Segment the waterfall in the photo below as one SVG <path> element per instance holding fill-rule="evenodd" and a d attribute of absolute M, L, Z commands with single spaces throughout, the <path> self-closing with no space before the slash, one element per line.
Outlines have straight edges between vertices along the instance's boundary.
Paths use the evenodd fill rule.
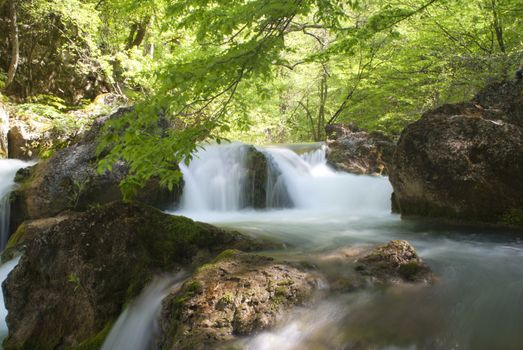
<path fill-rule="evenodd" d="M 101 349 L 104 350 L 145 350 L 150 349 L 155 338 L 158 334 L 158 326 L 157 322 L 161 309 L 161 302 L 167 295 L 171 291 L 179 289 L 186 275 L 185 273 L 181 272 L 172 277 L 156 278 L 141 294 L 120 316 L 107 337 Z"/>
<path fill-rule="evenodd" d="M 9 195 L 15 184 L 14 179 L 18 170 L 31 164 L 19 160 L 9 159 L 4 160 L 0 160 L 0 249 L 3 250 L 7 243 L 9 236 L 10 208 L 10 197 Z"/>
<path fill-rule="evenodd" d="M 280 208 L 293 207 L 294 204 L 287 190 L 285 179 L 281 170 L 278 164 L 274 158 L 269 152 L 265 151 L 264 154 L 266 155 L 268 167 L 267 172 L 266 195 L 266 208 Z"/>
<path fill-rule="evenodd" d="M 355 175 L 336 171 L 327 165 L 326 153 L 327 147 L 319 144 L 316 148 L 300 155 L 290 149 L 283 147 L 257 147 L 256 150 L 264 155 L 266 160 L 265 203 L 263 207 L 268 209 L 285 208 L 308 209 L 338 209 L 358 211 L 367 210 L 388 210 L 390 206 L 390 185 L 385 178 Z M 180 165 L 184 177 L 185 185 L 180 208 L 181 212 L 232 212 L 253 207 L 250 203 L 245 201 L 245 193 L 251 190 L 247 185 L 250 166 L 246 162 L 249 146 L 239 143 L 232 143 L 223 145 L 206 145 L 204 149 L 198 151 L 189 166 Z"/>
<path fill-rule="evenodd" d="M 5 307 L 3 293 L 0 293 L 1 298 L 0 311 L 0 341 L 8 335 L 8 331 L 5 319 L 7 315 L 7 311 Z M 15 267 L 18 263 L 20 257 L 11 260 L 7 262 L 0 266 L 0 280 L 2 284 L 5 281 L 8 275 Z"/>
<path fill-rule="evenodd" d="M 247 146 L 239 143 L 233 143 L 220 146 L 205 146 L 205 149 L 197 152 L 188 167 L 183 163 L 179 164 L 184 177 L 184 192 L 181 201 L 182 209 L 190 211 L 235 211 L 241 209 L 242 190 L 244 189 L 247 175 L 246 164 L 246 154 Z"/>

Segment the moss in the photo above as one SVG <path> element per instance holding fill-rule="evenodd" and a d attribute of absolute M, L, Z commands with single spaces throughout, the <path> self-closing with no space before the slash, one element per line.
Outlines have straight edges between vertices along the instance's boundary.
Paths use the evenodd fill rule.
<path fill-rule="evenodd" d="M 417 274 L 421 271 L 422 268 L 419 263 L 415 262 L 409 262 L 409 263 L 401 265 L 399 268 L 399 273 L 401 277 L 407 280 L 413 280 Z"/>
<path fill-rule="evenodd" d="M 184 289 L 186 293 L 191 294 L 191 296 L 195 294 L 201 293 L 203 291 L 203 287 L 201 283 L 199 281 L 195 280 L 190 280 L 192 281 L 188 281 Z"/>
<path fill-rule="evenodd" d="M 140 234 L 144 236 L 144 240 L 149 246 L 149 251 L 154 251 L 155 255 L 153 257 L 155 265 L 162 266 L 166 266 L 173 262 L 188 262 L 195 254 L 198 247 L 213 245 L 212 239 L 206 242 L 204 236 L 202 227 L 197 223 L 188 218 L 177 216 L 167 217 L 161 212 L 155 212 L 150 219 L 151 225 L 142 228 Z"/>
<path fill-rule="evenodd" d="M 6 249 L 8 249 L 12 248 L 18 244 L 20 240 L 24 235 L 26 230 L 26 224 L 24 223 L 22 223 L 17 229 L 13 235 L 10 238 L 7 244 Z"/>
<path fill-rule="evenodd" d="M 203 290 L 203 286 L 199 281 L 195 280 L 188 280 L 184 285 L 182 289 L 182 293 L 177 297 L 173 306 L 173 315 L 177 318 L 179 312 L 183 306 L 186 302 L 197 294 L 201 293 Z"/>
<path fill-rule="evenodd" d="M 234 295 L 231 293 L 225 293 L 223 297 L 217 302 L 216 307 L 219 310 L 223 310 L 228 306 L 233 304 L 234 299 Z"/>
<path fill-rule="evenodd" d="M 275 289 L 275 296 L 286 296 L 287 292 L 287 288 L 284 286 L 277 286 Z"/>
<path fill-rule="evenodd" d="M 217 263 L 221 262 L 225 260 L 230 259 L 242 253 L 241 251 L 234 249 L 227 249 L 214 258 L 212 262 L 205 264 L 202 265 L 197 268 L 196 273 L 201 273 L 205 271 L 213 269 L 217 267 Z"/>
<path fill-rule="evenodd" d="M 92 337 L 85 340 L 77 346 L 71 349 L 74 350 L 98 350 L 102 347 L 103 343 L 108 335 L 115 321 L 112 321 L 107 323 L 103 329 L 98 333 Z"/>
<path fill-rule="evenodd" d="M 289 286 L 295 283 L 293 282 L 295 281 L 290 280 L 292 279 L 288 279 L 286 280 L 280 281 L 276 284 L 279 286 Z"/>
<path fill-rule="evenodd" d="M 523 228 L 523 209 L 514 208 L 510 208 L 502 215 L 501 220 L 500 220 L 502 224 L 513 226 L 522 226 Z"/>
<path fill-rule="evenodd" d="M 152 279 L 152 275 L 141 272 L 143 273 L 138 273 L 136 277 L 131 280 L 127 289 L 126 294 L 124 305 L 129 304 L 132 300 L 138 296 L 143 289 L 145 285 L 149 283 Z"/>
<path fill-rule="evenodd" d="M 234 257 L 242 253 L 238 250 L 234 249 L 227 249 L 222 252 L 214 259 L 214 263 L 229 259 Z"/>
<path fill-rule="evenodd" d="M 276 307 L 277 306 L 284 304 L 287 298 L 288 292 L 287 287 L 285 286 L 278 286 L 275 288 L 273 300 L 273 301 Z"/>
<path fill-rule="evenodd" d="M 209 264 L 204 264 L 197 268 L 196 273 L 201 273 L 208 270 L 215 268 L 215 264 L 211 263 L 207 263 Z"/>

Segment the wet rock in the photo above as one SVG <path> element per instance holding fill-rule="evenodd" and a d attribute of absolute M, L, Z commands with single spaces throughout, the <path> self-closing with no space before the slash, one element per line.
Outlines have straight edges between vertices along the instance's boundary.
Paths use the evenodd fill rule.
<path fill-rule="evenodd" d="M 328 138 L 327 142 L 328 148 L 327 157 L 328 163 L 336 169 L 356 174 L 371 174 L 386 175 L 388 172 L 388 165 L 392 158 L 394 152 L 395 146 L 391 139 L 384 135 L 378 132 L 368 133 L 351 124 L 334 124 L 326 126 L 326 131 Z"/>
<path fill-rule="evenodd" d="M 247 178 L 246 186 L 244 196 L 245 194 L 245 204 L 250 207 L 260 209 L 266 208 L 266 199 L 268 168 L 267 160 L 265 155 L 253 146 L 247 146 L 246 162 Z"/>
<path fill-rule="evenodd" d="M 378 247 L 374 249 L 368 254 L 357 260 L 356 271 L 363 276 L 370 277 L 372 281 L 381 284 L 409 282 L 431 282 L 433 279 L 433 275 L 428 265 L 423 262 L 415 250 L 409 242 L 402 240 L 394 240 L 383 246 Z"/>
<path fill-rule="evenodd" d="M 424 114 L 420 120 L 408 126 L 401 135 L 391 168 L 390 179 L 394 189 L 394 206 L 402 215 L 438 217 L 462 221 L 473 221 L 511 224 L 512 213 L 523 212 L 523 183 L 520 179 L 523 172 L 523 84 L 512 82 L 504 82 L 487 86 L 472 102 L 444 106 Z"/>
<path fill-rule="evenodd" d="M 163 303 L 161 321 L 161 327 L 163 334 L 160 346 L 163 349 L 206 349 L 215 348 L 238 337 L 274 326 L 283 315 L 293 307 L 306 304 L 313 296 L 321 283 L 319 277 L 304 269 L 291 266 L 263 256 L 244 253 L 232 250 L 228 250 L 219 255 L 213 263 L 200 267 L 190 280 L 183 285 L 181 290 L 168 296 Z"/>
<path fill-rule="evenodd" d="M 175 271 L 183 266 L 203 263 L 225 248 L 252 249 L 261 248 L 260 244 L 237 233 L 228 232 L 209 225 L 195 222 L 187 218 L 170 216 L 144 204 L 116 202 L 68 217 L 32 236 L 18 265 L 2 285 L 8 314 L 7 320 L 9 334 L 4 343 L 4 349 L 68 349 L 107 330 L 129 300 L 137 295 L 154 274 Z"/>
<path fill-rule="evenodd" d="M 12 195 L 12 208 L 11 227 L 15 228 L 24 221 L 54 216 L 63 211 L 70 209 L 78 211 L 85 210 L 90 207 L 121 199 L 122 195 L 118 186 L 119 182 L 127 176 L 128 168 L 125 163 L 121 162 L 115 165 L 111 171 L 102 174 L 98 173 L 97 138 L 104 123 L 111 118 L 117 118 L 131 108 L 122 108 L 110 116 L 98 118 L 90 129 L 79 142 L 57 152 L 49 159 L 42 161 L 18 178 L 23 180 L 20 187 Z M 181 193 L 181 185 L 172 191 L 162 188 L 157 179 L 152 179 L 138 194 L 136 199 L 152 205 L 164 208 L 174 203 Z"/>
<path fill-rule="evenodd" d="M 55 217 L 27 221 L 22 223 L 13 234 L 10 238 L 5 249 L 1 255 L 1 261 L 5 262 L 10 260 L 16 256 L 21 254 L 25 251 L 27 244 L 39 234 L 45 232 L 57 224 L 65 220 L 70 219 L 79 214 L 71 211 L 66 211 Z"/>

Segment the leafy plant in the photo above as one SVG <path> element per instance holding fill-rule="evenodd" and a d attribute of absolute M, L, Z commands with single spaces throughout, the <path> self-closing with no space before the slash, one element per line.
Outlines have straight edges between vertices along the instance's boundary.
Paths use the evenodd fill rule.
<path fill-rule="evenodd" d="M 67 277 L 67 281 L 75 285 L 74 290 L 75 292 L 80 286 L 81 288 L 80 280 L 78 276 L 74 273 L 72 273 Z"/>

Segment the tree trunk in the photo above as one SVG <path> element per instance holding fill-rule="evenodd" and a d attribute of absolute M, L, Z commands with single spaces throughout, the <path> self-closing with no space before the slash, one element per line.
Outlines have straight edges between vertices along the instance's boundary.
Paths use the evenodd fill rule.
<path fill-rule="evenodd" d="M 328 97 L 328 69 L 326 63 L 322 63 L 322 69 L 319 95 L 320 99 L 320 103 L 318 113 L 317 127 L 316 136 L 317 139 L 314 141 L 323 141 L 325 122 L 325 110 Z"/>
<path fill-rule="evenodd" d="M 12 0 L 9 2 L 10 22 L 10 31 L 11 53 L 12 51 L 11 61 L 8 69 L 7 78 L 5 84 L 5 90 L 13 83 L 15 77 L 19 62 L 19 33 L 17 19 L 16 4 L 16 0 Z"/>
<path fill-rule="evenodd" d="M 147 16 L 142 22 L 138 23 L 134 23 L 132 24 L 129 36 L 127 40 L 126 50 L 132 49 L 131 48 L 140 46 L 143 41 L 144 40 L 151 17 Z"/>
<path fill-rule="evenodd" d="M 502 53 L 506 53 L 506 49 L 504 41 L 503 32 L 503 26 L 502 19 L 499 15 L 497 11 L 497 4 L 495 0 L 491 0 L 492 10 L 493 20 L 492 24 L 494 28 L 495 33 L 499 48 Z"/>

